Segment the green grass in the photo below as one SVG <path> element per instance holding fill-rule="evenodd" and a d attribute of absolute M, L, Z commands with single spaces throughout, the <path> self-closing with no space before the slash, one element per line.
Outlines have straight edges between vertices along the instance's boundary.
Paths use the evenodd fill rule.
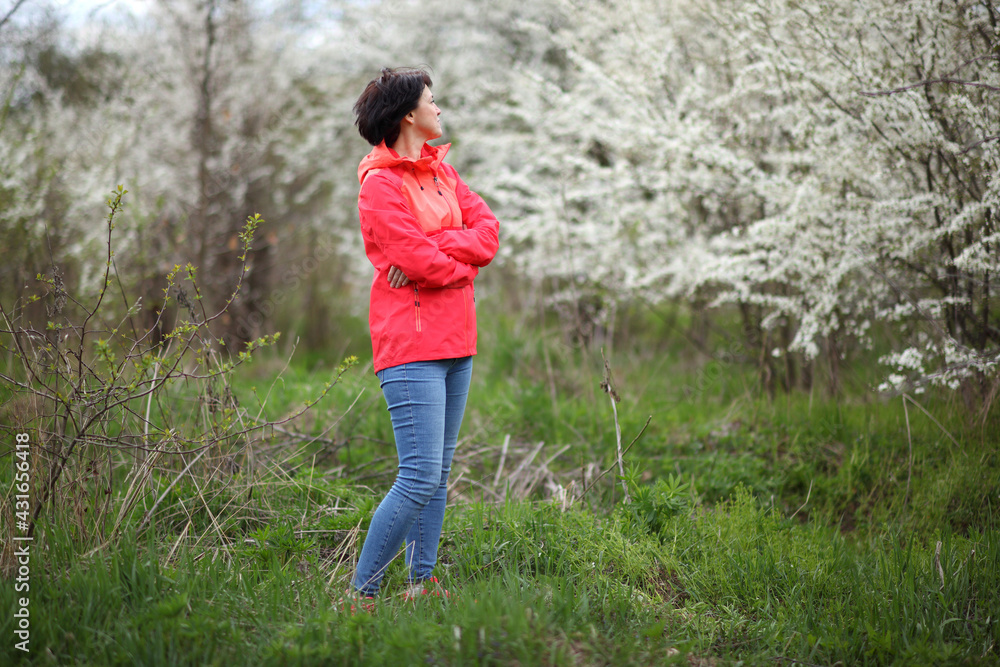
<path fill-rule="evenodd" d="M 338 588 L 329 586 L 319 547 L 291 550 L 278 539 L 264 548 L 239 546 L 227 552 L 187 550 L 167 564 L 162 544 L 124 540 L 113 552 L 82 559 L 71 553 L 50 554 L 34 582 L 32 645 L 36 664 L 513 664 L 662 664 L 672 649 L 682 655 L 768 665 L 776 656 L 819 664 L 941 664 L 977 656 L 996 661 L 1000 543 L 995 532 L 961 537 L 942 534 L 939 571 L 933 548 L 898 533 L 854 544 L 829 527 L 794 522 L 761 505 L 744 489 L 710 511 L 674 514 L 654 536 L 622 511 L 599 517 L 580 508 L 564 512 L 551 503 L 512 503 L 496 507 L 471 506 L 450 516 L 443 548 L 444 580 L 456 595 L 448 601 L 432 598 L 412 604 L 391 596 L 380 601 L 376 614 L 346 614 L 337 609 Z M 389 574 L 387 590 L 402 582 L 399 568 Z"/>
<path fill-rule="evenodd" d="M 72 513 L 87 507 L 87 481 L 46 517 L 34 546 L 31 575 L 31 654 L 14 650 L 12 612 L 0 618 L 0 663 L 76 665 L 435 665 L 996 664 L 1000 630 L 1000 433 L 996 408 L 985 424 L 976 423 L 950 395 L 932 393 L 916 397 L 931 416 L 900 398 L 885 401 L 862 389 L 873 383 L 871 364 L 858 363 L 844 384 L 852 389 L 835 401 L 821 393 L 762 396 L 754 371 L 732 360 L 706 360 L 648 320 L 646 333 L 605 352 L 612 366 L 624 446 L 645 430 L 625 457 L 632 504 L 625 504 L 614 471 L 595 484 L 593 473 L 614 466 L 615 430 L 609 396 L 601 390 L 602 354 L 566 344 L 556 326 L 522 326 L 499 317 L 482 335 L 454 484 L 460 501 L 448 512 L 437 574 L 454 595 L 406 603 L 397 596 L 406 579 L 401 562 L 390 565 L 376 614 L 345 614 L 337 603 L 375 504 L 392 478 L 395 462 L 391 431 L 376 379 L 363 364 L 349 372 L 318 407 L 256 443 L 255 472 L 185 478 L 166 494 L 149 529 L 137 532 L 138 517 L 101 549 L 84 549 L 80 533 L 93 525 Z M 286 363 L 277 356 L 260 358 L 241 370 L 235 386 L 241 405 L 279 419 L 319 393 L 336 371 L 339 359 Z M 533 468 L 548 460 L 546 475 L 527 496 L 492 502 L 505 485 L 492 485 L 504 440 L 510 444 L 504 479 L 542 442 Z M 0 585 L 0 608 L 14 610 L 17 596 L 10 580 Z M 176 472 L 153 477 L 156 494 L 164 492 Z M 12 466 L 0 462 L 0 488 L 11 484 Z M 10 463 L 9 443 L 2 443 L 0 461 Z"/>

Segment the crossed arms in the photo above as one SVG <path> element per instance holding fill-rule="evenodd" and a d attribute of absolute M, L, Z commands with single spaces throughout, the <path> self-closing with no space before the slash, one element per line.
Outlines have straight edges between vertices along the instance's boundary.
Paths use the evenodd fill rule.
<path fill-rule="evenodd" d="M 401 190 L 386 177 L 367 178 L 359 197 L 359 211 L 368 254 L 377 270 L 386 272 L 391 287 L 400 287 L 412 282 L 424 287 L 460 287 L 471 283 L 478 273 L 479 268 L 488 264 L 497 253 L 499 223 L 482 198 L 470 190 L 457 174 L 453 174 L 457 181 L 456 193 L 463 220 L 463 229 L 446 229 L 428 236 L 411 211 Z"/>

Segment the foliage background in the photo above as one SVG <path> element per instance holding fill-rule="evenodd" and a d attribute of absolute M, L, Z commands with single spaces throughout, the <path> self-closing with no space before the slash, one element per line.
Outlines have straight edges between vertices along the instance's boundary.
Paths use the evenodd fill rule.
<path fill-rule="evenodd" d="M 120 180 L 134 195 L 117 267 L 145 300 L 147 314 L 161 307 L 152 288 L 181 257 L 201 268 L 209 296 L 218 303 L 239 267 L 230 259 L 242 219 L 256 211 L 271 223 L 253 255 L 247 288 L 222 332 L 240 342 L 274 331 L 296 331 L 307 348 L 340 354 L 343 344 L 363 352 L 364 287 L 369 275 L 355 234 L 356 163 L 367 147 L 352 128 L 351 104 L 366 81 L 384 64 L 429 64 L 433 69 L 453 161 L 493 206 L 504 224 L 502 265 L 517 276 L 519 297 L 556 309 L 569 333 L 588 343 L 614 337 L 617 312 L 630 301 L 691 307 L 706 327 L 718 312 L 739 312 L 747 354 L 755 357 L 766 386 L 809 386 L 817 376 L 836 394 L 842 365 L 875 346 L 886 372 L 880 388 L 919 390 L 930 382 L 962 390 L 970 404 L 993 397 L 1000 330 L 996 293 L 998 176 L 998 11 L 988 0 L 907 4 L 712 0 L 708 3 L 542 3 L 276 2 L 186 0 L 104 5 L 69 19 L 57 4 L 16 12 L 3 28 L 3 193 L 0 228 L 12 253 L 0 278 L 5 298 L 21 297 L 35 275 L 57 267 L 74 287 L 94 285 L 102 193 Z"/>

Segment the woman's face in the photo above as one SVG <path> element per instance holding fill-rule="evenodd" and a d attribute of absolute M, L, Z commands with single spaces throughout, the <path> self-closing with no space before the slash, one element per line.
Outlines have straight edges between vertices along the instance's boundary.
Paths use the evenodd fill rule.
<path fill-rule="evenodd" d="M 407 115 L 413 119 L 415 129 L 424 137 L 425 141 L 436 139 L 442 136 L 442 128 L 439 117 L 441 112 L 434 101 L 433 95 L 429 87 L 425 86 L 417 107 Z"/>

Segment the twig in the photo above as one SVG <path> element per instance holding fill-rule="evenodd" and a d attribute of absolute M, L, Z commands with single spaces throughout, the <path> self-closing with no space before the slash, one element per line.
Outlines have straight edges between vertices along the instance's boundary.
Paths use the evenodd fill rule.
<path fill-rule="evenodd" d="M 617 462 L 623 490 L 625 503 L 630 503 L 631 499 L 628 490 L 623 463 L 623 455 L 621 440 L 621 430 L 617 413 L 616 404 L 612 397 L 611 403 L 613 410 L 615 424 L 617 456 Z"/>
<path fill-rule="evenodd" d="M 962 563 L 955 571 L 953 575 L 958 573 L 969 561 L 971 558 L 974 562 L 975 554 L 975 549 L 973 548 L 968 556 L 964 559 Z"/>
<path fill-rule="evenodd" d="M 790 519 L 794 518 L 803 508 L 805 508 L 808 503 L 810 498 L 814 480 L 811 480 L 810 483 L 809 488 L 807 492 L 807 496 L 804 502 L 789 518 Z"/>
<path fill-rule="evenodd" d="M 228 549 L 224 533 L 216 517 L 215 513 L 213 513 L 196 477 L 192 474 L 191 480 L 194 485 L 197 496 L 201 501 L 218 536 L 223 550 L 228 553 Z M 222 508 L 223 513 L 236 500 L 235 494 Z M 199 537 L 194 546 L 197 547 L 200 542 L 208 531 Z"/>
<path fill-rule="evenodd" d="M 649 415 L 647 419 L 640 431 L 625 449 L 623 455 L 628 453 L 628 452 L 632 447 L 641 437 L 650 423 L 653 415 Z"/>
<path fill-rule="evenodd" d="M 505 437 L 502 447 L 501 455 L 499 463 L 493 482 L 494 489 L 498 485 L 504 465 L 510 440 L 510 435 L 508 432 Z"/>
<path fill-rule="evenodd" d="M 151 404 L 154 396 L 154 392 L 150 391 L 147 396 L 145 415 L 143 419 L 143 445 L 148 446 L 148 440 L 150 421 Z M 154 364 L 151 386 L 156 386 L 157 378 L 161 363 L 161 359 L 167 356 L 174 340 L 170 339 L 164 349 L 162 355 L 158 355 Z M 149 451 L 142 448 L 142 457 L 140 467 L 144 465 L 149 456 Z M 150 491 L 153 491 L 152 480 L 152 476 L 147 474 L 147 478 L 150 483 Z"/>
<path fill-rule="evenodd" d="M 517 482 L 517 478 L 525 467 L 531 464 L 544 445 L 544 441 L 540 441 L 529 455 L 524 459 L 522 461 L 511 475 L 510 479 L 515 483 Z"/>
<path fill-rule="evenodd" d="M 128 488 L 122 500 L 120 510 L 112 532 L 116 534 L 126 515 L 130 513 L 139 499 L 141 493 L 139 490 L 144 484 L 149 483 L 149 490 L 153 492 L 152 475 L 152 468 L 159 459 L 163 451 L 163 446 L 166 441 L 173 439 L 173 431 L 168 432 L 168 438 L 162 441 L 152 450 L 143 449 L 143 457 L 140 464 L 136 466 L 130 474 L 132 478 Z"/>
<path fill-rule="evenodd" d="M 904 393 L 903 395 L 905 399 L 910 401 L 914 405 L 920 409 L 924 414 L 934 422 L 951 441 L 956 447 L 960 447 L 960 446 L 956 439 L 951 435 L 949 431 L 942 426 L 934 416 L 930 414 L 927 410 L 910 396 Z"/>
<path fill-rule="evenodd" d="M 958 155 L 964 155 L 968 153 L 974 149 L 982 145 L 992 141 L 1000 140 L 1000 135 L 992 135 L 984 138 L 971 144 L 957 154 Z"/>
<path fill-rule="evenodd" d="M 861 91 L 861 95 L 869 97 L 887 96 L 917 88 L 924 87 L 934 84 L 943 83 L 956 84 L 982 88 L 995 92 L 1000 92 L 1000 87 L 987 84 L 956 79 L 948 78 L 942 78 L 924 81 L 885 91 Z"/>
<path fill-rule="evenodd" d="M 597 482 L 613 470 L 616 464 L 614 462 L 609 468 L 605 470 L 593 480 L 589 486 L 585 485 L 584 491 L 581 495 L 581 499 L 595 486 Z M 623 455 L 628 453 L 632 446 L 638 441 L 645 431 L 652 419 L 652 414 L 647 419 L 644 425 L 637 436 L 632 440 L 628 447 L 624 450 Z"/>
<path fill-rule="evenodd" d="M 288 459 L 294 458 L 301 453 L 312 444 L 318 442 L 327 445 L 331 445 L 339 449 L 343 444 L 338 445 L 337 441 L 321 437 L 335 427 L 351 412 L 358 401 L 365 391 L 366 387 L 362 387 L 359 393 L 356 397 L 340 417 L 321 431 L 317 436 L 310 436 L 301 434 L 282 428 L 278 425 L 291 420 L 287 419 L 277 422 L 257 422 L 257 429 L 266 426 L 291 438 L 297 440 L 307 440 L 307 442 L 289 455 Z M 299 416 L 304 412 L 300 411 L 291 418 Z"/>
<path fill-rule="evenodd" d="M 617 461 L 623 490 L 625 503 L 630 504 L 631 500 L 625 476 L 623 461 L 623 454 L 621 438 L 621 430 L 616 405 L 620 398 L 613 385 L 610 365 L 608 361 L 604 356 L 604 352 L 602 347 L 602 357 L 604 361 L 605 374 L 600 387 L 609 395 L 613 412 L 615 426 L 616 440 Z"/>
<path fill-rule="evenodd" d="M 504 499 L 502 495 L 493 489 L 473 479 L 463 479 L 464 471 L 451 485 L 453 488 L 460 480 L 467 484 L 478 488 L 492 495 L 497 501 L 501 501 Z"/>
<path fill-rule="evenodd" d="M 141 531 L 145 526 L 152 515 L 166 496 L 178 482 L 204 454 L 208 451 L 208 447 L 204 447 L 185 467 L 174 479 L 156 500 L 151 508 L 145 514 L 137 529 L 137 532 Z"/>
<path fill-rule="evenodd" d="M 331 576 L 328 581 L 328 586 L 332 585 L 335 577 L 337 573 L 348 557 L 348 553 L 352 545 L 356 544 L 357 538 L 360 532 L 361 521 L 359 521 L 341 543 L 337 551 L 334 555 L 337 561 L 332 570 Z"/>
<path fill-rule="evenodd" d="M 283 376 L 289 367 L 293 356 L 297 348 L 299 341 L 299 336 L 296 339 L 282 369 L 278 373 L 270 384 L 266 393 L 262 401 L 260 401 L 259 408 L 257 415 L 253 421 L 259 422 L 273 390 L 279 380 L 283 380 Z"/>
<path fill-rule="evenodd" d="M 563 453 L 570 448 L 569 443 L 561 448 L 554 454 L 547 459 L 542 465 L 543 468 L 548 469 L 548 465 L 551 463 Z"/>
<path fill-rule="evenodd" d="M 18 0 L 15 4 L 0 21 L 0 28 L 10 20 L 13 15 L 20 7 L 26 0 Z"/>
<path fill-rule="evenodd" d="M 181 542 L 185 537 L 192 524 L 191 520 L 189 520 L 175 542 L 172 548 L 166 559 L 167 564 L 172 560 L 173 556 Z"/>
<path fill-rule="evenodd" d="M 277 426 L 270 426 L 271 430 L 282 434 L 292 440 L 299 441 L 308 441 L 306 445 L 318 443 L 324 445 L 340 447 L 342 443 L 339 444 L 335 439 L 321 437 L 324 433 L 328 432 L 336 423 L 326 428 L 319 434 L 315 436 L 297 432 Z M 293 452 L 293 456 L 300 451 Z"/>
<path fill-rule="evenodd" d="M 945 578 L 943 568 L 940 560 L 940 556 L 942 545 L 942 541 L 937 541 L 935 551 L 934 562 L 939 575 L 941 583 L 939 590 L 943 590 L 945 585 Z"/>
<path fill-rule="evenodd" d="M 966 61 L 949 72 L 944 76 L 949 77 L 953 76 L 969 65 L 982 60 L 1000 60 L 1000 55 L 987 54 L 985 55 L 979 56 Z"/>
<path fill-rule="evenodd" d="M 906 396 L 904 393 L 903 400 L 904 414 L 907 432 L 909 452 L 908 463 L 908 472 L 906 488 L 904 496 L 904 502 L 903 504 L 904 512 L 907 505 L 912 473 L 912 440 L 909 420 L 908 415 L 908 411 L 906 403 Z"/>
<path fill-rule="evenodd" d="M 464 476 L 468 469 L 463 469 L 456 478 L 450 481 L 448 485 L 448 489 L 449 491 L 455 487 L 462 480 Z"/>

